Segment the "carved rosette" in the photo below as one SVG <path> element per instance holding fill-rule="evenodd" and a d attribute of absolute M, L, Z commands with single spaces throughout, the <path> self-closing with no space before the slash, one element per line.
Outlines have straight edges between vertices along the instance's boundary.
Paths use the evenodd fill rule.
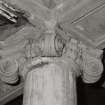
<path fill-rule="evenodd" d="M 10 84 L 13 84 L 18 81 L 18 65 L 16 61 L 12 60 L 6 60 L 8 61 L 1 62 L 0 65 L 0 77 L 2 81 Z"/>
<path fill-rule="evenodd" d="M 100 51 L 96 49 L 91 49 L 87 48 L 86 51 L 85 50 L 82 54 L 82 57 L 83 61 L 81 65 L 82 67 L 83 73 L 82 78 L 83 76 L 83 81 L 87 83 L 93 83 L 98 81 L 101 77 L 101 75 L 103 71 L 103 65 L 101 59 L 102 51 Z"/>

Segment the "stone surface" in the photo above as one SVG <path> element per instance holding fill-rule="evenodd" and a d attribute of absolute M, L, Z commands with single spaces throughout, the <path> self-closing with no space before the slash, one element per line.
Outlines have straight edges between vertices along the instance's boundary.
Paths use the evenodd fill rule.
<path fill-rule="evenodd" d="M 59 65 L 51 63 L 47 64 L 34 68 L 33 69 L 33 70 L 28 73 L 25 81 L 24 96 L 23 100 L 23 105 L 43 105 L 41 104 L 50 105 L 54 105 L 52 104 L 59 105 L 68 105 L 68 104 L 72 105 L 76 105 L 76 97 L 75 76 L 71 70 L 73 68 L 69 68 L 61 61 L 59 62 L 62 62 L 61 65 L 63 64 L 65 69 L 61 69 L 63 68 L 59 66 Z"/>
<path fill-rule="evenodd" d="M 0 62 L 2 63 L 8 60 L 16 61 L 18 65 L 18 69 L 19 75 L 23 77 L 25 81 L 24 97 L 23 104 L 26 105 L 32 105 L 41 104 L 50 105 L 54 104 L 61 105 L 68 104 L 72 105 L 76 105 L 76 95 L 75 78 L 81 75 L 85 83 L 94 83 L 100 78 L 103 71 L 103 66 L 101 60 L 102 50 L 96 49 L 92 47 L 88 46 L 87 46 L 80 41 L 80 39 L 76 40 L 73 33 L 69 33 L 71 32 L 67 30 L 72 27 L 67 27 L 72 24 L 68 21 L 65 22 L 69 24 L 64 24 L 63 26 L 58 25 L 59 28 L 61 32 L 56 33 L 55 28 L 59 22 L 63 21 L 63 19 L 70 16 L 72 10 L 76 10 L 75 15 L 77 11 L 77 10 L 81 10 L 81 8 L 87 4 L 94 3 L 99 2 L 96 0 L 97 1 L 91 0 L 78 0 L 54 1 L 44 1 L 46 2 L 32 0 L 28 1 L 29 0 L 9 0 L 11 1 L 6 1 L 18 7 L 15 8 L 19 9 L 20 7 L 20 11 L 24 11 L 27 15 L 24 16 L 28 19 L 28 20 L 27 24 L 20 30 L 0 43 L 0 55 L 1 57 Z M 84 30 L 84 28 L 79 26 L 77 27 L 81 30 Z M 53 10 L 49 8 L 50 4 L 52 6 Z M 60 52 L 60 56 L 57 56 L 58 52 Z M 89 7 L 84 8 L 87 10 L 88 8 Z M 0 66 L 2 67 L 3 64 Z M 14 70 L 13 67 L 12 70 Z M 1 68 L 0 71 L 2 71 Z M 3 81 L 6 82 L 8 81 Z"/>

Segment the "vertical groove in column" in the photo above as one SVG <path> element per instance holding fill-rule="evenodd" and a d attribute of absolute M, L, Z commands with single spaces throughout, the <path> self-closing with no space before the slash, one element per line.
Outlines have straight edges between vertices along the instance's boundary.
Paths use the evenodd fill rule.
<path fill-rule="evenodd" d="M 74 101 L 76 101 L 75 92 L 76 94 L 75 85 L 75 80 L 71 71 L 65 69 L 64 71 L 59 65 L 54 64 L 50 64 L 42 67 L 37 68 L 34 70 L 28 73 L 25 85 L 23 104 L 24 105 L 76 105 Z"/>

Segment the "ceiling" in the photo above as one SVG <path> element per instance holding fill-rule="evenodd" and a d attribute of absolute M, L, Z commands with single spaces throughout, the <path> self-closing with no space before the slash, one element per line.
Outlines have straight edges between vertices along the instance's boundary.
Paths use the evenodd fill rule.
<path fill-rule="evenodd" d="M 52 19 L 56 20 L 57 24 L 59 24 L 60 27 L 62 27 L 62 30 L 67 32 L 71 34 L 69 35 L 78 39 L 78 40 L 82 40 L 85 43 L 94 47 L 100 48 L 100 49 L 104 48 L 105 44 L 104 45 L 105 22 L 105 18 L 104 20 L 105 14 L 105 0 L 7 0 L 8 3 L 12 3 L 11 4 L 16 6 L 16 8 L 20 8 L 20 10 L 24 10 L 29 14 L 28 19 L 33 25 L 36 25 L 36 17 L 38 18 L 40 22 L 43 21 L 49 21 Z M 7 21 L 1 19 L 1 24 L 3 21 Z M 66 37 L 66 35 L 63 36 Z"/>

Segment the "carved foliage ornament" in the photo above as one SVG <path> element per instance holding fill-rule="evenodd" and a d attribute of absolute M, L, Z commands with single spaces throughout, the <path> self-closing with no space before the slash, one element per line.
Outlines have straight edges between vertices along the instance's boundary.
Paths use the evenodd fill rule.
<path fill-rule="evenodd" d="M 1 0 L 0 3 L 0 14 L 5 17 L 11 21 L 15 23 L 17 22 L 18 15 L 16 14 L 21 13 L 21 15 L 26 17 L 30 22 L 26 25 L 19 31 L 12 35 L 8 38 L 0 43 L 1 48 L 0 52 L 1 60 L 0 59 L 1 65 L 2 65 L 2 64 L 6 66 L 6 62 L 18 62 L 13 64 L 15 65 L 16 69 L 18 64 L 19 69 L 21 69 L 25 67 L 20 65 L 27 63 L 29 59 L 32 59 L 36 57 L 62 57 L 64 56 L 73 60 L 76 64 L 80 66 L 80 69 L 87 70 L 87 73 L 90 77 L 90 74 L 87 69 L 91 69 L 87 67 L 92 63 L 89 62 L 94 62 L 92 66 L 91 67 L 92 70 L 98 62 L 100 62 L 97 66 L 96 72 L 99 70 L 99 76 L 97 72 L 94 78 L 98 76 L 100 77 L 101 72 L 102 74 L 102 67 L 100 59 L 100 57 L 102 53 L 102 51 L 100 50 L 85 46 L 84 44 L 81 44 L 81 42 L 74 39 L 70 37 L 71 36 L 69 32 L 64 32 L 64 30 L 63 29 L 59 27 L 59 29 L 63 32 L 59 33 L 59 31 L 56 34 L 56 30 L 58 15 L 61 11 L 62 16 L 64 16 L 64 13 L 62 13 L 64 9 L 70 10 L 70 8 L 66 8 L 70 2 L 74 5 L 78 4 L 79 2 L 78 0 L 76 1 L 69 0 L 63 1 L 54 1 L 54 0 L 46 2 L 46 0 L 44 1 L 38 0 L 40 1 L 32 0 L 20 0 L 22 1 L 16 0 L 15 1 L 9 0 L 10 1 L 5 0 Z M 70 36 L 67 38 L 63 38 L 67 36 L 69 35 Z M 39 23 L 35 20 L 39 19 Z M 3 70 L 3 65 L 1 66 L 2 70 Z M 52 6 L 54 8 L 48 8 Z M 1 74 L 3 78 L 3 75 L 1 71 Z M 47 27 L 45 28 L 40 28 L 41 27 Z M 38 26 L 40 26 L 39 29 L 38 30 Z M 90 70 L 91 73 L 94 72 Z M 8 65 L 7 68 L 9 69 Z"/>
<path fill-rule="evenodd" d="M 60 103 L 59 105 L 65 104 L 67 102 L 65 101 L 70 102 L 73 104 L 71 105 L 76 105 L 76 98 L 75 81 L 75 77 L 81 75 L 84 81 L 84 82 L 91 83 L 96 82 L 101 76 L 103 70 L 103 66 L 101 62 L 101 56 L 103 52 L 102 51 L 89 46 L 84 45 L 82 42 L 71 37 L 70 32 L 66 32 L 62 29 L 58 28 L 61 32 L 60 33 L 56 31 L 56 28 L 58 23 L 56 22 L 60 22 L 65 15 L 65 13 L 63 13 L 65 10 L 70 11 L 70 2 L 74 5 L 80 1 L 76 0 L 70 0 L 62 1 L 52 0 L 48 2 L 45 1 L 47 0 L 40 1 L 42 0 L 8 0 L 10 1 L 5 0 L 1 0 L 0 3 L 0 14 L 12 22 L 15 23 L 17 22 L 18 16 L 17 14 L 21 13 L 22 16 L 28 19 L 27 24 L 23 26 L 20 30 L 5 40 L 0 42 L 0 77 L 2 81 L 12 84 L 16 82 L 18 78 L 18 75 L 20 75 L 26 80 L 25 91 L 24 101 L 24 105 L 36 105 L 39 101 L 43 103 L 43 99 L 46 104 L 46 105 L 50 103 L 51 100 L 54 104 L 58 102 Z M 57 88 L 58 95 L 59 96 L 55 98 L 55 93 L 53 94 Z M 67 81 L 71 82 L 70 83 L 70 89 L 68 89 L 69 87 Z M 42 95 L 42 99 L 40 96 L 38 99 L 38 94 L 41 94 Z M 59 84 L 54 79 L 52 78 L 56 78 L 59 83 Z M 38 93 L 39 92 L 37 95 L 32 93 L 36 92 L 37 91 Z M 67 95 L 68 90 L 71 96 Z M 34 99 L 38 100 L 34 104 Z M 42 88 L 43 83 L 45 87 L 45 88 Z M 35 91 L 30 91 L 30 88 L 34 90 Z M 39 91 L 41 91 L 44 89 L 44 93 Z M 87 1 L 85 0 L 84 0 L 83 4 Z M 38 23 L 36 20 L 37 18 L 39 21 Z M 59 101 L 55 99 L 58 97 Z M 71 101 L 70 101 L 65 99 L 69 99 L 69 97 Z M 42 4 L 46 5 L 47 6 L 42 6 Z M 32 83 L 33 80 L 35 84 Z M 30 83 L 30 87 L 28 86 Z M 60 87 L 58 90 L 59 85 Z M 44 77 L 44 79 L 41 78 Z M 49 94 L 50 98 L 48 96 Z M 68 37 L 66 38 L 63 37 Z M 30 92 L 29 94 L 27 93 Z M 61 100 L 64 99 L 63 101 Z"/>

